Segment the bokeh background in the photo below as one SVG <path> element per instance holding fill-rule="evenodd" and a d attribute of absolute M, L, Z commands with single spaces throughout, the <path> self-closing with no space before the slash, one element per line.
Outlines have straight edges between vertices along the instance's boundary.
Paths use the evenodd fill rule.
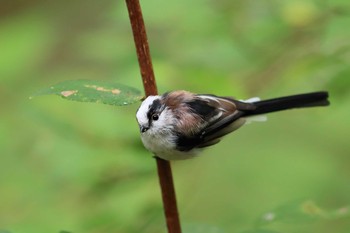
<path fill-rule="evenodd" d="M 250 124 L 228 136 L 219 144 L 207 150 L 199 158 L 172 163 L 181 217 L 185 232 L 242 232 L 252 230 L 260 216 L 272 210 L 298 201 L 311 200 L 327 211 L 342 208 L 343 218 L 308 221 L 292 218 L 266 225 L 265 229 L 280 232 L 350 232 L 350 220 L 347 207 L 350 202 L 350 123 L 350 29 L 350 5 L 348 0 L 261 0 L 191 0 L 163 1 L 149 0 L 142 3 L 159 91 L 184 89 L 199 93 L 210 93 L 233 96 L 244 99 L 253 96 L 267 98 L 318 90 L 330 90 L 332 106 L 325 108 L 289 111 L 268 115 L 268 122 Z M 41 0 L 2 0 L 0 10 L 0 153 L 0 229 L 16 233 L 58 232 L 62 231 L 92 233 L 150 233 L 165 232 L 165 228 L 155 163 L 140 141 L 135 115 L 138 106 L 116 107 L 66 101 L 53 96 L 28 99 L 35 91 L 63 80 L 86 79 L 115 81 L 142 89 L 139 71 L 125 2 L 108 0 L 45 1 Z"/>

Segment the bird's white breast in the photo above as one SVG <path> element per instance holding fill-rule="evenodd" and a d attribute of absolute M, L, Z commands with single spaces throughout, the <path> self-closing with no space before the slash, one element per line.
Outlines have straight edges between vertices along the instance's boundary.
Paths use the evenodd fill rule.
<path fill-rule="evenodd" d="M 184 152 L 176 150 L 176 145 L 175 141 L 176 139 L 172 134 L 164 132 L 155 134 L 153 134 L 150 132 L 146 132 L 142 134 L 141 133 L 141 138 L 144 145 L 149 151 L 153 152 L 156 156 L 166 160 L 180 160 L 187 159 L 193 157 L 196 153 L 195 149 L 189 152 Z"/>

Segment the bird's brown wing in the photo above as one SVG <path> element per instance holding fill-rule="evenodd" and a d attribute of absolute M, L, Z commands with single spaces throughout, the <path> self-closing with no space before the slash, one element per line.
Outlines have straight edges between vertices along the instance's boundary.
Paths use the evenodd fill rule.
<path fill-rule="evenodd" d="M 196 148 L 201 148 L 213 145 L 219 142 L 221 137 L 237 129 L 245 123 L 245 119 L 240 117 L 242 116 L 245 110 L 251 110 L 256 107 L 252 104 L 240 102 L 228 97 L 219 97 L 212 95 L 196 95 L 194 99 L 186 103 L 194 113 L 201 116 L 203 127 L 192 135 L 178 135 L 179 137 L 177 144 L 179 150 L 187 151 Z"/>

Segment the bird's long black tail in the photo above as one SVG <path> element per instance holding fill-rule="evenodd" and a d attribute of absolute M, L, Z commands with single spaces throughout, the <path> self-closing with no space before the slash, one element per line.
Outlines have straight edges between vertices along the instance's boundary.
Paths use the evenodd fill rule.
<path fill-rule="evenodd" d="M 328 92 L 315 92 L 313 93 L 300 94 L 296 95 L 283 97 L 259 101 L 252 103 L 257 107 L 253 110 L 245 111 L 245 116 L 255 115 L 284 110 L 296 108 L 314 107 L 319 106 L 325 106 L 329 105 L 328 96 Z"/>

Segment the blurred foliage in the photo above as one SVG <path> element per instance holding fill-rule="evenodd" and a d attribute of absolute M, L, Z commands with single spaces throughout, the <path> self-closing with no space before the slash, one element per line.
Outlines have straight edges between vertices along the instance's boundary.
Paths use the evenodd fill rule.
<path fill-rule="evenodd" d="M 269 230 L 261 229 L 257 229 L 255 230 L 245 231 L 242 233 L 277 233 L 279 232 Z"/>
<path fill-rule="evenodd" d="M 310 199 L 327 209 L 345 210 L 350 203 L 349 168 L 350 97 L 349 92 L 350 30 L 350 3 L 346 0 L 292 0 L 232 1 L 224 0 L 180 1 L 142 1 L 142 7 L 147 27 L 155 72 L 160 92 L 176 89 L 185 89 L 196 92 L 235 96 L 242 99 L 257 95 L 264 98 L 324 89 L 330 91 L 331 107 L 283 112 L 269 115 L 268 122 L 247 125 L 195 159 L 176 162 L 173 167 L 181 217 L 185 230 L 208 232 L 325 232 L 345 233 L 350 231 L 349 215 L 345 215 L 341 218 L 293 223 L 279 222 L 267 225 L 263 230 L 252 231 L 256 217 L 278 206 L 284 206 L 296 199 Z M 105 232 L 136 233 L 156 233 L 165 231 L 164 221 L 155 163 L 140 142 L 135 116 L 137 104 L 123 108 L 63 101 L 54 97 L 27 99 L 36 90 L 65 80 L 84 79 L 118 82 L 142 90 L 142 85 L 126 7 L 124 1 L 83 1 L 3 0 L 0 9 L 0 142 L 0 227 L 5 232 L 58 232 L 62 229 L 72 232 L 97 233 Z"/>
<path fill-rule="evenodd" d="M 257 227 L 265 226 L 266 225 L 280 222 L 285 223 L 290 223 L 295 224 L 302 223 L 319 220 L 331 219 L 335 219 L 345 217 L 349 217 L 349 207 L 343 207 L 334 211 L 327 211 L 323 209 L 318 206 L 312 201 L 293 201 L 295 202 L 288 203 L 264 214 L 258 219 L 257 223 Z"/>

